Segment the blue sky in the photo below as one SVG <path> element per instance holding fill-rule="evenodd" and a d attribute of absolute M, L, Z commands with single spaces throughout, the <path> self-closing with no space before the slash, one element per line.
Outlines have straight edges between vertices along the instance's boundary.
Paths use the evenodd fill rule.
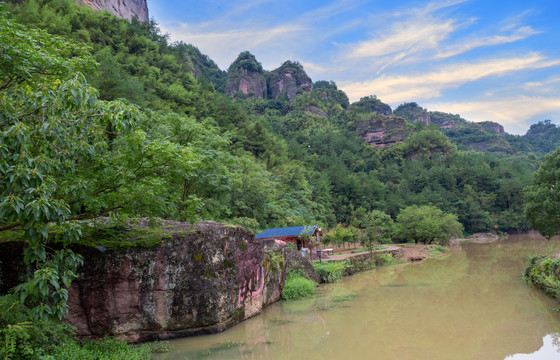
<path fill-rule="evenodd" d="M 250 50 L 266 70 L 274 70 L 286 60 L 299 61 L 313 80 L 334 80 L 353 102 L 364 96 L 374 95 L 394 108 L 404 102 L 414 101 L 428 109 L 458 114 L 470 121 L 496 121 L 503 125 L 508 133 L 523 134 L 531 124 L 547 118 L 560 125 L 560 0 L 506 0 L 393 1 L 341 0 L 324 1 L 306 0 L 249 0 L 163 1 L 147 0 L 151 15 L 172 41 L 191 43 L 213 59 L 222 69 L 226 69 L 241 51 Z"/>

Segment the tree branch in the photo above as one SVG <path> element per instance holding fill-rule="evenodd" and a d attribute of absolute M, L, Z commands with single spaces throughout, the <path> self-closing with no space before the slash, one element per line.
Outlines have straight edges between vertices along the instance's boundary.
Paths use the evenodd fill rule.
<path fill-rule="evenodd" d="M 17 227 L 21 225 L 21 223 L 19 222 L 14 222 L 16 223 L 7 224 L 9 225 L 4 225 L 0 226 L 0 231 L 6 231 Z"/>

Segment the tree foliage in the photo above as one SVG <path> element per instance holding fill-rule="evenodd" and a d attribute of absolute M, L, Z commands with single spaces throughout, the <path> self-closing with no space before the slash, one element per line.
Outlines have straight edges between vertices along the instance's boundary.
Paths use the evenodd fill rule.
<path fill-rule="evenodd" d="M 32 279 L 17 288 L 23 302 L 33 307 L 33 314 L 36 318 L 55 317 L 61 319 L 66 313 L 67 288 L 75 275 L 77 266 L 81 264 L 81 257 L 68 249 L 48 251 L 46 245 L 52 223 L 62 228 L 62 245 L 67 246 L 81 237 L 81 225 L 75 221 L 109 214 L 173 216 L 177 218 L 186 217 L 198 198 L 184 187 L 192 187 L 191 182 L 210 168 L 213 174 L 205 177 L 204 184 L 196 184 L 207 191 L 213 191 L 214 177 L 228 173 L 220 170 L 220 136 L 210 136 L 213 126 L 196 125 L 180 116 L 141 112 L 138 108 L 123 101 L 99 101 L 97 90 L 88 85 L 80 71 L 92 71 L 93 59 L 76 44 L 43 31 L 29 29 L 8 20 L 3 5 L 0 17 L 0 43 L 5 54 L 0 71 L 6 80 L 0 93 L 0 167 L 2 178 L 0 185 L 0 230 L 21 229 L 29 245 L 25 252 L 25 261 L 37 268 Z M 141 128 L 148 116 L 157 129 Z M 172 131 L 162 132 L 164 126 L 177 130 L 176 139 L 171 139 Z M 187 137 L 190 131 L 192 141 L 177 137 Z M 189 132 L 183 131 L 187 122 Z M 22 56 L 8 56 L 13 53 Z"/>
<path fill-rule="evenodd" d="M 524 189 L 525 201 L 525 214 L 532 228 L 537 230 L 544 236 L 549 239 L 559 233 L 560 227 L 560 147 L 553 152 L 546 155 L 543 162 L 535 173 L 532 183 Z"/>
<path fill-rule="evenodd" d="M 395 236 L 406 241 L 422 242 L 425 244 L 447 244 L 451 237 L 459 236 L 463 231 L 463 227 L 457 220 L 457 216 L 452 214 L 445 213 L 439 209 L 429 205 L 419 206 L 414 205 L 405 208 L 398 214 L 395 229 Z"/>
<path fill-rule="evenodd" d="M 365 220 L 365 226 L 367 234 L 366 241 L 367 239 L 367 245 L 371 246 L 376 243 L 391 243 L 394 229 L 394 223 L 391 217 L 385 213 L 381 211 L 377 210 L 373 210 L 367 214 Z"/>

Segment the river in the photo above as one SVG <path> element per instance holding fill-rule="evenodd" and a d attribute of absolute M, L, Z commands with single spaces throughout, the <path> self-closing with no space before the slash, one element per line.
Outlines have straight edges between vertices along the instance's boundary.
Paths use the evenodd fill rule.
<path fill-rule="evenodd" d="M 521 277 L 528 263 L 527 256 L 540 254 L 560 248 L 560 240 L 549 242 L 534 235 L 510 235 L 507 239 L 491 244 L 468 244 L 446 257 L 426 260 L 422 262 L 383 267 L 344 278 L 342 282 L 320 286 L 317 297 L 309 300 L 279 302 L 270 306 L 261 314 L 219 334 L 173 340 L 174 351 L 157 357 L 166 360 L 186 359 L 377 359 L 419 360 L 480 359 L 519 360 L 534 359 L 543 360 L 560 359 L 560 314 L 552 309 L 559 305 L 539 290 L 531 288 Z"/>

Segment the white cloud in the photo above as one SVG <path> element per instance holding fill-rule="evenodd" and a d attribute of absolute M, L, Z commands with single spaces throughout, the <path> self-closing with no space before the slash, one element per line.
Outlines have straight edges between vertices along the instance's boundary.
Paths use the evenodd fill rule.
<path fill-rule="evenodd" d="M 433 57 L 432 55 L 422 57 L 418 54 L 432 54 L 456 31 L 473 22 L 473 19 L 469 19 L 464 22 L 436 14 L 441 10 L 465 2 L 464 0 L 450 1 L 431 2 L 420 8 L 407 9 L 403 11 L 387 14 L 383 17 L 377 16 L 370 19 L 374 27 L 380 30 L 370 38 L 353 44 L 348 44 L 343 47 L 345 61 L 370 62 L 360 67 L 370 69 L 376 68 L 378 74 L 390 66 L 400 63 L 422 60 Z M 388 18 L 389 23 L 385 25 L 378 22 L 387 20 Z"/>
<path fill-rule="evenodd" d="M 328 68 L 312 62 L 303 61 L 299 61 L 306 71 L 307 72 L 312 71 L 310 72 L 319 73 L 326 73 L 330 71 L 330 69 Z"/>
<path fill-rule="evenodd" d="M 560 86 L 560 77 L 554 77 L 541 81 L 536 81 L 528 82 L 524 84 L 524 90 L 540 94 L 552 94 L 557 95 L 560 91 L 559 84 Z"/>
<path fill-rule="evenodd" d="M 486 60 L 475 63 L 461 63 L 446 65 L 437 71 L 418 74 L 398 75 L 384 75 L 369 81 L 350 83 L 342 83 L 341 87 L 348 95 L 352 102 L 364 96 L 375 94 L 383 101 L 390 103 L 397 103 L 407 101 L 425 100 L 441 96 L 443 90 L 453 88 L 491 76 L 499 76 L 524 70 L 545 68 L 560 65 L 560 60 L 550 60 L 537 53 L 532 53 L 522 57 L 510 58 L 499 58 Z"/>
<path fill-rule="evenodd" d="M 367 0 L 340 0 L 308 12 L 302 15 L 300 21 L 309 22 L 318 22 L 322 21 L 327 20 L 337 15 L 348 11 L 362 4 L 367 2 Z"/>
<path fill-rule="evenodd" d="M 241 52 L 247 50 L 253 52 L 260 47 L 272 47 L 276 44 L 286 46 L 286 38 L 293 38 L 305 30 L 302 26 L 296 25 L 281 25 L 269 28 L 250 28 L 235 30 L 229 30 L 210 32 L 206 32 L 198 26 L 183 23 L 173 28 L 163 28 L 164 32 L 169 32 L 173 41 L 180 41 L 193 44 L 199 48 L 202 52 L 208 54 L 222 69 L 226 69 L 237 56 Z"/>
<path fill-rule="evenodd" d="M 493 99 L 484 101 L 440 102 L 423 104 L 431 110 L 436 110 L 455 114 L 459 114 L 464 118 L 470 121 L 494 121 L 502 124 L 507 132 L 517 134 L 524 134 L 528 129 L 530 124 L 540 121 L 552 116 L 557 118 L 560 117 L 560 98 L 554 97 L 534 97 L 521 95 L 514 97 Z"/>
<path fill-rule="evenodd" d="M 487 46 L 494 46 L 514 42 L 541 33 L 528 26 L 524 26 L 517 29 L 510 35 L 498 35 L 483 37 L 473 38 L 466 41 L 446 48 L 435 56 L 437 58 L 446 58 L 458 55 L 477 48 Z"/>
<path fill-rule="evenodd" d="M 435 23 L 420 21 L 412 23 L 404 22 L 395 24 L 390 34 L 384 36 L 376 37 L 366 41 L 361 42 L 353 46 L 347 57 L 352 59 L 361 58 L 385 56 L 391 54 L 397 54 L 400 58 L 404 54 L 431 48 L 437 48 L 438 44 L 448 36 L 455 28 L 453 20 L 449 20 L 439 23 Z"/>

